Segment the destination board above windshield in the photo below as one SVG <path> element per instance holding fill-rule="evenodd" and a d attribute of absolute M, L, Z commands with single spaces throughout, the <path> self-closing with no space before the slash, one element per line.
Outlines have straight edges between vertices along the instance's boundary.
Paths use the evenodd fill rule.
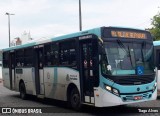
<path fill-rule="evenodd" d="M 103 28 L 102 33 L 103 37 L 107 39 L 108 37 L 108 39 L 111 38 L 109 39 L 113 38 L 117 38 L 132 39 L 141 39 L 139 40 L 144 39 L 142 40 L 147 39 L 152 40 L 151 34 L 147 31 L 143 30 L 134 29 L 126 28 Z"/>
<path fill-rule="evenodd" d="M 116 37 L 129 38 L 133 38 L 142 39 L 146 39 L 146 33 L 135 32 L 121 31 L 111 31 L 111 35 L 112 37 Z"/>

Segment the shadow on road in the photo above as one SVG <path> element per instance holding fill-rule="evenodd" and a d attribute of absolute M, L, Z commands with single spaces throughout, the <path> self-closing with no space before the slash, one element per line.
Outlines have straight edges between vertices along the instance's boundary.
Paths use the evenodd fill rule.
<path fill-rule="evenodd" d="M 130 113 L 134 113 L 138 112 L 138 111 L 137 107 L 125 106 L 121 106 L 109 107 L 105 107 L 101 108 L 89 106 L 84 105 L 82 109 L 83 110 L 78 111 L 75 111 L 67 107 L 67 102 L 63 102 L 58 100 L 48 99 L 40 99 L 34 96 L 30 95 L 29 95 L 27 100 L 40 103 L 42 104 L 47 106 L 46 107 L 44 106 L 44 108 L 48 109 L 49 112 L 62 113 L 87 113 L 93 115 L 103 115 L 110 114 L 115 115 L 119 115 L 123 114 L 122 115 Z M 17 95 L 13 95 L 10 97 L 15 97 L 20 99 L 20 97 L 17 93 Z M 49 111 L 50 108 L 53 111 Z"/>

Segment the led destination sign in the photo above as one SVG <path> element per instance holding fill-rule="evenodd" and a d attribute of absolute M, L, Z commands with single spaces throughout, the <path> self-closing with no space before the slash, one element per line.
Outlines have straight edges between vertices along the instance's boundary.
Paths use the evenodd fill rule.
<path fill-rule="evenodd" d="M 135 32 L 125 31 L 111 31 L 111 36 L 114 37 L 128 38 L 142 39 L 147 39 L 146 33 Z"/>

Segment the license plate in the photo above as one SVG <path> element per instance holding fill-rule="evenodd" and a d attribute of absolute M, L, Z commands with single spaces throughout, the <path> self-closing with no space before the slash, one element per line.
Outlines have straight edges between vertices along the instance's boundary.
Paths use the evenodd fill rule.
<path fill-rule="evenodd" d="M 134 96 L 134 100 L 141 100 L 142 98 L 142 96 Z"/>

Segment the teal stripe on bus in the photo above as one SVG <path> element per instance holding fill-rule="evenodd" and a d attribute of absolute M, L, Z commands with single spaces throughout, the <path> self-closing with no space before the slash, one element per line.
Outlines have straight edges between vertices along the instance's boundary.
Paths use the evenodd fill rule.
<path fill-rule="evenodd" d="M 55 95 L 57 88 L 57 80 L 58 76 L 57 67 L 53 67 L 54 74 L 53 77 L 53 85 L 51 90 L 49 94 L 49 96 L 51 96 L 55 97 Z M 52 82 L 51 81 L 51 83 L 52 83 Z"/>
<path fill-rule="evenodd" d="M 72 38 L 76 37 L 90 34 L 94 34 L 98 36 L 99 37 L 101 37 L 101 28 L 94 28 L 94 29 L 82 31 L 80 32 L 70 34 L 57 37 L 53 38 L 51 38 L 52 41 L 56 41 L 66 39 L 68 38 Z"/>
<path fill-rule="evenodd" d="M 29 43 L 25 44 L 12 47 L 4 49 L 2 50 L 4 51 L 15 50 L 16 49 L 29 47 L 36 45 L 36 42 L 31 42 L 33 43 Z"/>

